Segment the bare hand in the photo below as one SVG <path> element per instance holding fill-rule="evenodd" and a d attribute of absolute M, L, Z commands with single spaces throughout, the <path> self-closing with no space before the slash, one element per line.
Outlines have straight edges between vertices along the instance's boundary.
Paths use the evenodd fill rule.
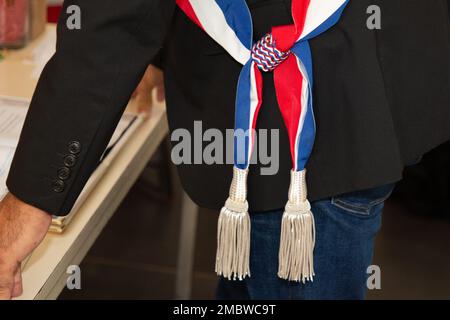
<path fill-rule="evenodd" d="M 22 290 L 21 263 L 41 242 L 45 236 L 51 223 L 51 215 L 39 209 L 29 205 L 23 202 L 11 194 L 8 194 L 0 203 L 0 300 L 5 300 L 22 295 Z"/>
<path fill-rule="evenodd" d="M 153 90 L 156 90 L 156 95 L 157 101 L 162 102 L 165 98 L 164 83 L 164 79 L 163 72 L 159 69 L 153 65 L 149 65 L 141 81 L 133 94 L 133 98 L 136 102 L 138 107 L 138 111 L 149 114 L 153 103 L 152 94 Z"/>

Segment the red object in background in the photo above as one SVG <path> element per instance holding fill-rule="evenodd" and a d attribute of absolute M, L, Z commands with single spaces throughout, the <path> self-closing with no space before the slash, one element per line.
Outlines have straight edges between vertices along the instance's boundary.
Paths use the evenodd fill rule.
<path fill-rule="evenodd" d="M 0 46 L 13 47 L 18 47 L 25 44 L 28 28 L 28 0 L 0 0 Z"/>
<path fill-rule="evenodd" d="M 62 6 L 60 5 L 49 5 L 48 8 L 47 13 L 48 11 L 48 16 L 47 21 L 52 23 L 56 23 L 58 20 L 59 16 L 61 12 Z"/>

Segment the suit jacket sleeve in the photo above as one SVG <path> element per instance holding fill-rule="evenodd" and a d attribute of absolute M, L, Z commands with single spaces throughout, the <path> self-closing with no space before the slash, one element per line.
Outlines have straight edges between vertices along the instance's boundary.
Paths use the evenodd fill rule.
<path fill-rule="evenodd" d="M 450 20 L 450 0 L 447 0 L 448 12 L 448 16 Z"/>
<path fill-rule="evenodd" d="M 41 76 L 32 100 L 7 181 L 7 186 L 11 193 L 23 201 L 54 215 L 64 215 L 68 213 L 98 162 L 123 112 L 132 93 L 142 76 L 147 66 L 160 50 L 171 20 L 175 1 L 169 0 L 66 0 L 57 29 L 57 48 L 56 53 L 46 66 Z M 67 8 L 73 5 L 79 6 L 81 14 L 81 29 L 70 30 L 66 23 L 68 17 Z"/>

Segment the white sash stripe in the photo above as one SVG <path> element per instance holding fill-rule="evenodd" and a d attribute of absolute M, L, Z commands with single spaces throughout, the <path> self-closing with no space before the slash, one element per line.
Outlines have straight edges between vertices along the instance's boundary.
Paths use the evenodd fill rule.
<path fill-rule="evenodd" d="M 189 0 L 198 18 L 206 32 L 218 43 L 236 60 L 243 65 L 247 63 L 251 57 L 251 51 L 244 46 L 239 39 L 233 29 L 229 26 L 221 9 L 214 0 Z"/>
<path fill-rule="evenodd" d="M 300 139 L 303 129 L 303 127 L 308 109 L 308 103 L 310 95 L 310 84 L 307 71 L 305 67 L 298 57 L 295 55 L 296 59 L 298 68 L 302 75 L 302 81 L 301 104 L 301 108 L 302 106 L 301 113 L 299 119 L 298 130 L 296 138 L 295 147 L 295 170 L 298 170 L 297 166 L 298 162 L 298 154 Z"/>
<path fill-rule="evenodd" d="M 307 14 L 304 28 L 302 33 L 298 40 L 303 38 L 315 30 L 330 17 L 347 1 L 345 0 L 311 0 L 310 3 Z"/>
<path fill-rule="evenodd" d="M 256 112 L 257 107 L 259 103 L 257 86 L 255 74 L 255 62 L 252 62 L 251 65 L 250 77 L 251 81 L 250 104 L 250 108 L 249 127 L 248 125 L 249 130 L 249 134 L 250 140 L 249 138 L 248 159 L 248 165 L 250 165 L 250 161 L 252 156 L 253 146 L 253 123 Z"/>

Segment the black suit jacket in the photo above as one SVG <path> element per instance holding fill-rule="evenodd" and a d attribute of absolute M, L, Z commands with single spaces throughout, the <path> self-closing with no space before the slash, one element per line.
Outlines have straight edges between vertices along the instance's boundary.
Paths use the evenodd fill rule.
<path fill-rule="evenodd" d="M 82 29 L 78 31 L 67 31 L 63 14 L 58 30 L 58 50 L 45 69 L 36 90 L 7 183 L 11 192 L 24 201 L 57 215 L 63 215 L 69 211 L 96 164 L 132 92 L 148 63 L 160 52 L 166 79 L 166 90 L 170 129 L 185 128 L 193 132 L 193 121 L 202 120 L 204 130 L 211 128 L 225 129 L 232 128 L 236 85 L 241 66 L 168 0 L 82 0 L 65 2 L 65 6 L 79 4 L 83 12 Z M 337 25 L 311 42 L 314 61 L 314 94 L 317 134 L 313 153 L 308 163 L 308 183 L 310 199 L 314 200 L 399 180 L 404 167 L 435 146 L 450 138 L 450 33 L 447 0 L 357 0 L 351 1 Z M 258 128 L 280 128 L 280 167 L 277 175 L 260 177 L 258 165 L 251 167 L 249 178 L 249 201 L 252 212 L 283 207 L 286 201 L 291 165 L 287 137 L 274 93 L 272 73 L 264 74 L 264 101 L 260 112 Z M 227 165 L 180 165 L 179 170 L 182 182 L 189 195 L 201 206 L 220 208 L 227 196 L 232 170 Z M 292 23 L 289 12 L 290 0 L 248 0 L 254 23 L 255 41 L 270 30 L 271 26 Z M 382 11 L 382 30 L 369 30 L 366 25 L 368 5 L 378 4 Z M 70 177 L 61 180 L 63 169 L 69 167 Z"/>

